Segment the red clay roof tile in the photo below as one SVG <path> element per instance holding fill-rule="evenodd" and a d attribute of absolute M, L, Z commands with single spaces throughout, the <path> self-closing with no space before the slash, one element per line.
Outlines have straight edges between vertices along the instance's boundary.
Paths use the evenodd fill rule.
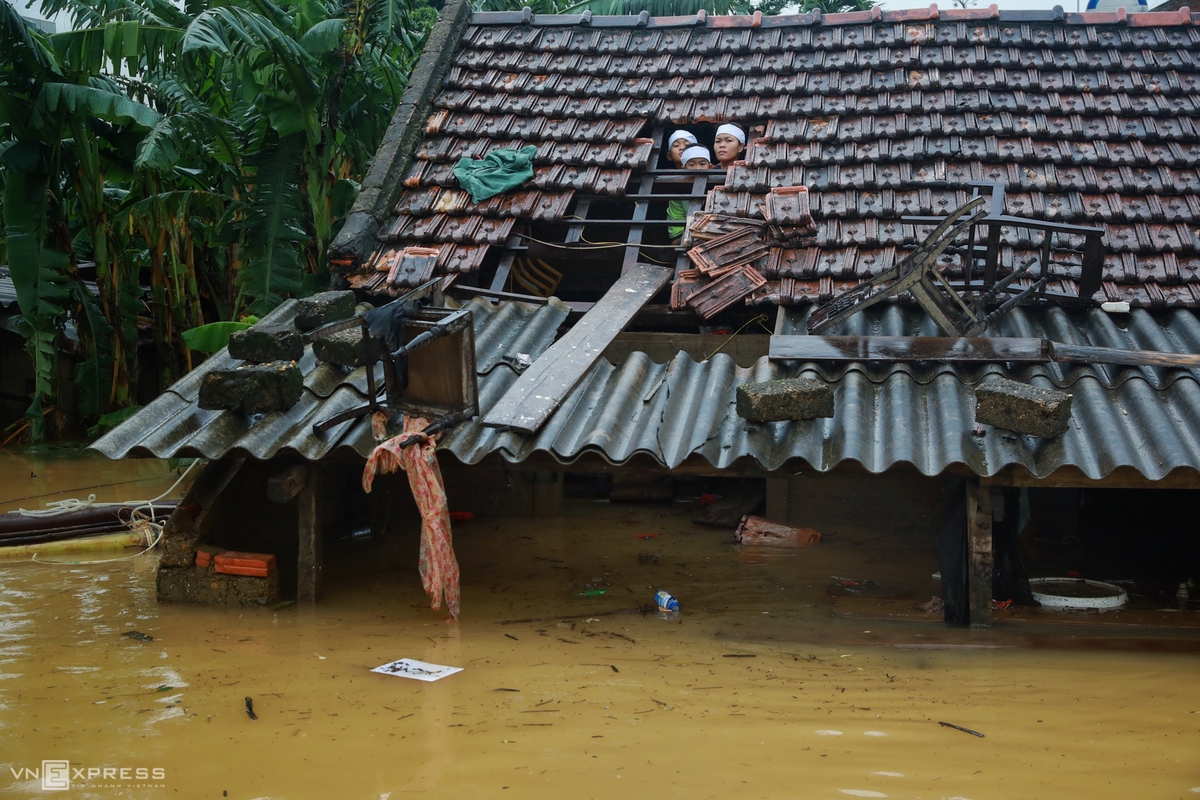
<path fill-rule="evenodd" d="M 709 193 L 707 207 L 742 214 L 760 213 L 762 197 L 774 187 L 807 185 L 822 223 L 827 279 L 823 288 L 791 280 L 755 290 L 752 303 L 770 295 L 788 303 L 842 290 L 853 274 L 874 275 L 923 230 L 894 220 L 901 213 L 942 213 L 965 196 L 963 189 L 937 190 L 929 182 L 1006 181 L 1009 212 L 1071 223 L 1108 225 L 1111 252 L 1103 291 L 1147 303 L 1195 306 L 1200 298 L 1193 226 L 1200 217 L 1200 137 L 1192 120 L 1200 94 L 1200 33 L 1187 14 L 1064 14 L 1060 11 L 1001 12 L 989 9 L 879 11 L 770 17 L 591 18 L 592 27 L 571 25 L 580 18 L 548 18 L 522 13 L 476 15 L 430 117 L 385 237 L 404 242 L 452 239 L 500 243 L 507 235 L 493 226 L 530 214 L 549 221 L 564 214 L 574 192 L 621 196 L 634 171 L 647 168 L 654 142 L 633 142 L 653 125 L 766 121 L 766 134 L 727 175 L 727 191 Z M 450 170 L 456 158 L 529 142 L 540 143 L 533 190 L 474 206 L 464 203 Z M 1001 268 L 1009 268 L 1033 252 L 1038 240 L 1025 230 L 1004 232 Z M 1061 281 L 1078 280 L 1078 255 L 1062 255 Z M 795 259 L 776 254 L 766 271 L 775 276 Z M 481 252 L 453 259 L 479 269 Z M 473 228 L 467 217 L 493 220 Z"/>

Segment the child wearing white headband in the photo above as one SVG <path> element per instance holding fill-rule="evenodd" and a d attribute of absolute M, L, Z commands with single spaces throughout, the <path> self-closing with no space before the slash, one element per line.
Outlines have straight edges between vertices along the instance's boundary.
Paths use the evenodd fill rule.
<path fill-rule="evenodd" d="M 714 152 L 721 167 L 727 167 L 738 158 L 744 149 L 746 138 L 745 132 L 738 126 L 727 123 L 720 125 L 717 129 L 714 145 Z"/>
<path fill-rule="evenodd" d="M 684 150 L 698 143 L 697 137 L 688 131 L 680 129 L 673 132 L 668 139 L 668 158 L 676 168 L 682 168 L 684 163 L 681 157 Z"/>
<path fill-rule="evenodd" d="M 706 170 L 712 168 L 710 151 L 705 147 L 696 145 L 688 148 L 682 152 L 681 159 L 684 169 L 693 170 Z M 688 207 L 686 201 L 676 200 L 668 203 L 667 216 L 668 220 L 682 222 L 686 221 Z M 668 226 L 668 234 L 673 241 L 677 240 L 682 237 L 685 226 Z"/>

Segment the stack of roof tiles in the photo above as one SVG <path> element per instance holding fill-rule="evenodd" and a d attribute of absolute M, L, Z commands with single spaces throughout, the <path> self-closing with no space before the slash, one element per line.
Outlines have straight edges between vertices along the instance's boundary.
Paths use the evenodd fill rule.
<path fill-rule="evenodd" d="M 1104 282 L 1095 300 L 1125 300 L 1143 308 L 1200 306 L 1200 135 L 1200 19 L 1186 10 L 1168 13 L 1003 12 L 985 9 L 880 11 L 782 16 L 607 17 L 482 13 L 473 15 L 427 124 L 377 256 L 353 279 L 358 286 L 394 292 L 433 274 L 477 271 L 489 251 L 526 222 L 561 220 L 572 211 L 574 195 L 623 195 L 650 163 L 650 126 L 724 122 L 765 123 L 765 130 L 707 200 L 706 211 L 761 219 L 764 198 L 772 188 L 807 185 L 817 230 L 812 241 L 776 251 L 761 267 L 765 281 L 746 302 L 796 304 L 828 299 L 889 268 L 924 232 L 899 216 L 947 214 L 971 196 L 968 181 L 1005 181 L 1008 214 L 1107 228 Z M 533 180 L 524 187 L 474 206 L 450 173 L 459 158 L 532 143 L 538 146 Z M 1025 262 L 1037 249 L 1039 233 L 1004 231 L 1001 272 Z M 1051 288 L 1074 294 L 1079 276 L 1079 255 L 1053 268 Z M 961 273 L 958 256 L 949 254 L 943 266 Z"/>

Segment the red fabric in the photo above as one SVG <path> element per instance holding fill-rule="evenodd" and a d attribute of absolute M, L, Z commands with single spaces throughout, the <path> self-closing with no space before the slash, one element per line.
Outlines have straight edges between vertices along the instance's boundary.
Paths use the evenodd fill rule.
<path fill-rule="evenodd" d="M 458 617 L 460 610 L 460 582 L 459 567 L 453 550 L 448 503 L 436 455 L 436 436 L 405 448 L 400 448 L 400 442 L 428 426 L 430 422 L 419 417 L 404 417 L 403 432 L 398 436 L 385 440 L 387 415 L 377 411 L 373 418 L 373 430 L 378 444 L 368 458 L 362 480 L 364 491 L 370 493 L 374 476 L 402 470 L 407 472 L 411 489 L 422 517 L 419 570 L 425 590 L 432 599 L 431 608 L 440 609 L 443 593 L 451 617 Z"/>

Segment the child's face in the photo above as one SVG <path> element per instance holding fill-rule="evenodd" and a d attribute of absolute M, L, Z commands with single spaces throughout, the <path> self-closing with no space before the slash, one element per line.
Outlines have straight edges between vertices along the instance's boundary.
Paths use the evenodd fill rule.
<path fill-rule="evenodd" d="M 721 164 L 727 164 L 735 160 L 742 148 L 741 142 L 735 137 L 729 134 L 723 133 L 716 136 L 714 143 L 714 152 L 717 159 Z"/>
<path fill-rule="evenodd" d="M 684 138 L 678 138 L 670 145 L 669 152 L 669 157 L 672 162 L 678 166 L 682 165 L 682 153 L 692 144 Z"/>
<path fill-rule="evenodd" d="M 700 157 L 692 157 L 683 167 L 688 170 L 706 170 L 711 168 L 711 163 L 706 158 Z"/>

